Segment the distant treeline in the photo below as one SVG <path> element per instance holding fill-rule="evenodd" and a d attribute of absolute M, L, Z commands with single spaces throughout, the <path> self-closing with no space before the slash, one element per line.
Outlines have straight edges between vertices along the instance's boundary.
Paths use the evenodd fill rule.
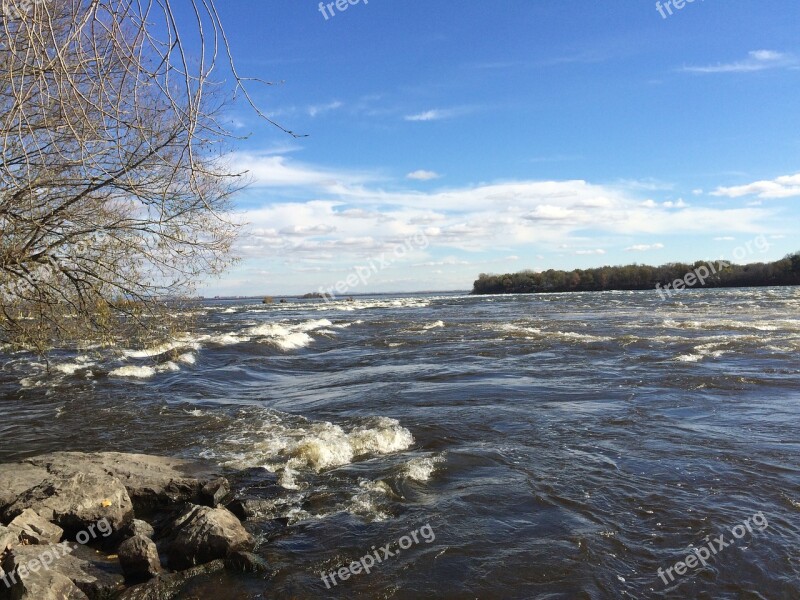
<path fill-rule="evenodd" d="M 685 287 L 752 287 L 800 285 L 800 251 L 774 262 L 736 265 L 720 261 L 699 261 L 693 264 L 672 263 L 656 267 L 636 264 L 621 266 L 607 266 L 591 269 L 576 269 L 572 271 L 550 270 L 539 272 L 528 270 L 516 273 L 499 275 L 481 274 L 474 284 L 472 294 L 544 293 L 583 291 L 640 290 L 653 289 L 670 285 L 679 280 L 686 280 L 686 274 L 709 271 L 710 275 L 702 286 L 699 281 Z"/>

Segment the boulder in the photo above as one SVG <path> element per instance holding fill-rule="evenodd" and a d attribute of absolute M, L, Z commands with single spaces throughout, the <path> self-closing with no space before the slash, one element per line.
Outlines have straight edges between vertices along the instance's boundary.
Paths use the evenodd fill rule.
<path fill-rule="evenodd" d="M 224 559 L 232 552 L 238 550 L 251 550 L 254 546 L 254 539 L 244 528 L 239 520 L 231 512 L 224 508 L 213 508 L 191 505 L 170 525 L 167 552 L 171 568 L 184 569 L 218 559 Z"/>
<path fill-rule="evenodd" d="M 9 597 L 19 600 L 89 600 L 89 597 L 85 594 L 67 577 L 59 573 L 50 571 L 40 571 L 24 580 L 20 580 L 8 589 Z M 4 597 L 3 593 L 5 586 L 0 584 L 0 597 Z"/>
<path fill-rule="evenodd" d="M 122 531 L 122 535 L 126 538 L 139 536 L 151 539 L 155 538 L 155 529 L 151 524 L 145 521 L 137 519 L 133 519 Z"/>
<path fill-rule="evenodd" d="M 230 495 L 231 491 L 230 485 L 227 479 L 221 477 L 207 483 L 203 486 L 201 492 L 203 503 L 212 507 L 217 507 Z"/>
<path fill-rule="evenodd" d="M 121 575 L 110 573 L 106 564 L 93 561 L 91 551 L 79 545 L 65 542 L 57 545 L 35 546 L 16 546 L 4 556 L 2 566 L 8 575 L 8 580 L 12 581 L 11 596 L 16 598 L 26 590 L 32 595 L 21 597 L 39 598 L 33 594 L 33 589 L 47 590 L 49 585 L 56 585 L 70 593 L 75 594 L 71 587 L 66 585 L 61 578 L 66 578 L 83 594 L 75 597 L 103 598 L 111 597 L 122 589 L 123 579 Z M 68 595 L 58 596 L 53 598 L 68 598 L 73 597 Z M 60 577 L 51 577 L 55 574 Z"/>
<path fill-rule="evenodd" d="M 25 544 L 43 545 L 48 544 L 57 544 L 62 538 L 64 533 L 63 529 L 51 523 L 43 518 L 35 511 L 31 509 L 25 509 L 13 519 L 8 528 L 12 533 L 17 535 L 20 541 Z"/>
<path fill-rule="evenodd" d="M 43 518 L 58 525 L 73 537 L 81 531 L 87 531 L 104 519 L 113 531 L 119 530 L 133 518 L 133 505 L 125 488 L 117 478 L 105 473 L 88 472 L 90 473 L 74 472 L 69 474 L 49 476 L 38 485 L 19 495 L 16 500 L 4 509 L 5 518 L 14 518 L 25 510 L 30 509 L 34 510 Z"/>
<path fill-rule="evenodd" d="M 141 536 L 135 536 L 122 543 L 118 550 L 118 558 L 124 574 L 128 581 L 140 582 L 148 580 L 158 575 L 161 571 L 161 563 L 156 545 L 151 539 Z"/>

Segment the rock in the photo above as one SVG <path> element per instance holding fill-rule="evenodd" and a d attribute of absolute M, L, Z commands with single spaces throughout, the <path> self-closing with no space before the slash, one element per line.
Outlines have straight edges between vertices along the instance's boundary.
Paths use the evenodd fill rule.
<path fill-rule="evenodd" d="M 19 538 L 18 534 L 5 527 L 0 524 L 0 556 L 10 547 L 19 543 Z"/>
<path fill-rule="evenodd" d="M 15 600 L 89 600 L 88 596 L 81 591 L 70 579 L 60 573 L 48 571 L 40 571 L 24 580 L 20 580 L 8 590 L 11 597 Z M 4 590 L 0 588 L 0 598 Z"/>
<path fill-rule="evenodd" d="M 38 485 L 47 478 L 49 472 L 44 468 L 24 463 L 3 464 L 0 472 L 0 515 L 6 506 L 14 502 L 19 495 L 32 488 Z"/>
<path fill-rule="evenodd" d="M 86 532 L 104 519 L 112 530 L 119 530 L 133 518 L 133 505 L 125 488 L 117 478 L 105 473 L 84 473 L 74 472 L 69 474 L 50 476 L 41 483 L 23 493 L 3 511 L 6 518 L 14 518 L 27 509 L 33 509 L 45 519 L 58 525 L 69 535 L 73 537 L 81 532 Z"/>
<path fill-rule="evenodd" d="M 157 547 L 151 539 L 141 536 L 135 536 L 122 543 L 118 550 L 118 558 L 124 574 L 127 580 L 139 582 L 148 580 L 158 575 L 161 571 L 161 565 Z"/>
<path fill-rule="evenodd" d="M 37 545 L 56 544 L 60 541 L 64 533 L 63 529 L 51 523 L 43 518 L 36 512 L 30 509 L 25 509 L 18 515 L 13 520 L 8 527 L 10 531 L 18 536 L 19 540 L 24 543 Z"/>
<path fill-rule="evenodd" d="M 109 453 L 90 454 L 71 452 L 60 452 L 39 456 L 15 463 L 4 464 L 0 470 L 0 511 L 16 501 L 18 497 L 53 476 L 64 476 L 77 472 L 99 476 L 108 475 L 115 477 L 124 485 L 136 511 L 167 506 L 180 502 L 201 502 L 201 488 L 207 483 L 219 477 L 218 470 L 207 463 L 139 454 Z"/>
<path fill-rule="evenodd" d="M 266 572 L 270 571 L 267 561 L 259 555 L 249 552 L 237 550 L 232 552 L 225 560 L 225 564 L 227 569 L 234 571 L 251 573 Z"/>
<path fill-rule="evenodd" d="M 155 529 L 151 524 L 145 521 L 137 519 L 133 519 L 122 531 L 122 533 L 125 538 L 139 536 L 151 539 L 155 538 Z"/>
<path fill-rule="evenodd" d="M 194 578 L 215 574 L 225 569 L 224 561 L 216 560 L 204 565 L 198 566 L 176 573 L 164 574 L 146 583 L 134 586 L 126 590 L 119 596 L 117 600 L 172 600 L 178 597 L 183 587 Z"/>
<path fill-rule="evenodd" d="M 167 549 L 171 569 L 183 569 L 227 557 L 229 553 L 238 550 L 251 550 L 254 546 L 254 540 L 235 516 L 225 508 L 212 508 L 200 506 L 190 506 L 171 524 Z"/>
<path fill-rule="evenodd" d="M 111 597 L 122 588 L 123 578 L 118 574 L 109 573 L 103 564 L 93 562 L 91 551 L 81 546 L 65 542 L 57 545 L 35 546 L 17 546 L 4 556 L 2 567 L 9 574 L 7 579 L 13 583 L 11 591 L 12 597 L 17 598 L 27 589 L 49 590 L 50 584 L 67 593 L 76 593 L 59 578 L 64 577 L 82 593 L 75 598 L 102 598 Z M 68 595 L 57 595 L 51 597 L 61 599 L 74 597 Z M 27 591 L 32 595 L 20 597 L 40 598 L 33 591 Z M 82 558 L 72 553 L 82 553 Z M 52 578 L 53 573 L 61 577 Z"/>
<path fill-rule="evenodd" d="M 219 506 L 231 492 L 230 485 L 227 479 L 222 477 L 207 483 L 201 490 L 202 498 L 207 505 L 213 507 Z"/>

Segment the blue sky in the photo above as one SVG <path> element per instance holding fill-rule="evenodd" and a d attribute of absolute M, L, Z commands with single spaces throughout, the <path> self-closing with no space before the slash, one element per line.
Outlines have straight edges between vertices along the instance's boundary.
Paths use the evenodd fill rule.
<path fill-rule="evenodd" d="M 735 250 L 760 235 L 769 241 L 769 251 L 749 254 L 743 262 L 775 259 L 800 248 L 797 223 L 800 212 L 800 5 L 794 0 L 698 0 L 660 13 L 654 2 L 548 2 L 533 0 L 486 2 L 361 0 L 324 17 L 316 1 L 239 0 L 218 5 L 241 73 L 283 84 L 250 87 L 258 105 L 284 126 L 309 136 L 296 140 L 268 126 L 242 104 L 229 107 L 227 116 L 237 134 L 249 134 L 230 158 L 235 167 L 249 170 L 253 185 L 237 198 L 239 217 L 249 222 L 237 250 L 244 259 L 222 279 L 205 283 L 201 294 L 294 294 L 332 287 L 358 270 L 363 276 L 346 293 L 468 289 L 479 273 L 732 257 Z"/>

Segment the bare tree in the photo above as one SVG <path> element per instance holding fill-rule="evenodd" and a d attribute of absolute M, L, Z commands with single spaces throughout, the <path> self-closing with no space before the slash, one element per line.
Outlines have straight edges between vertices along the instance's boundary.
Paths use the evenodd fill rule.
<path fill-rule="evenodd" d="M 2 0 L 3 15 L 0 63 L 0 342 L 43 350 L 55 343 L 111 337 L 122 327 L 138 328 L 158 310 L 160 300 L 188 295 L 199 277 L 218 274 L 228 263 L 237 225 L 230 220 L 230 200 L 242 181 L 224 159 L 231 137 L 220 119 L 222 104 L 236 93 L 248 94 L 230 59 L 228 45 L 213 0 L 186 1 L 195 21 L 180 29 L 170 0 Z M 221 56 L 234 85 L 226 87 L 210 80 Z"/>

